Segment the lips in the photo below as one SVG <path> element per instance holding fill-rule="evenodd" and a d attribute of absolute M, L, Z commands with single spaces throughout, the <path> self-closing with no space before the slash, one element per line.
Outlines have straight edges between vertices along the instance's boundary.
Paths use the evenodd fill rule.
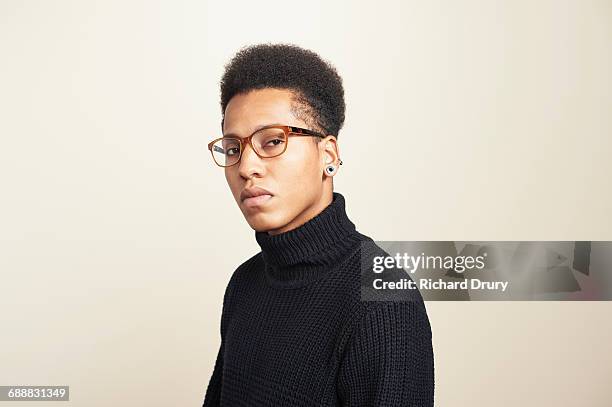
<path fill-rule="evenodd" d="M 254 186 L 256 187 L 245 188 L 241 193 L 240 196 L 241 201 L 245 206 L 250 207 L 257 206 L 262 204 L 268 201 L 273 195 L 271 192 L 261 187 Z"/>

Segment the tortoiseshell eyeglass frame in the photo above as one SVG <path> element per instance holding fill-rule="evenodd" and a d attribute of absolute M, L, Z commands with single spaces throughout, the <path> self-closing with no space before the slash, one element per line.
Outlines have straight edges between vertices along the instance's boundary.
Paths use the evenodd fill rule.
<path fill-rule="evenodd" d="M 220 137 L 208 143 L 208 149 L 211 153 L 213 161 L 219 166 L 225 168 L 238 164 L 242 158 L 242 153 L 246 147 L 247 143 L 250 144 L 254 152 L 261 158 L 273 158 L 279 156 L 285 152 L 288 144 L 289 136 L 313 136 L 323 138 L 326 136 L 316 131 L 292 126 L 280 125 L 270 125 L 259 129 L 252 133 L 250 136 L 242 138 L 236 137 Z M 263 156 L 259 154 L 252 144 L 252 137 L 257 133 L 268 128 L 277 128 L 283 130 L 287 141 L 284 145 L 283 151 L 273 156 Z M 235 163 L 228 165 L 222 165 L 217 162 L 214 157 L 213 147 L 216 142 L 225 139 L 232 139 L 237 140 L 240 144 L 240 151 L 238 159 Z"/>

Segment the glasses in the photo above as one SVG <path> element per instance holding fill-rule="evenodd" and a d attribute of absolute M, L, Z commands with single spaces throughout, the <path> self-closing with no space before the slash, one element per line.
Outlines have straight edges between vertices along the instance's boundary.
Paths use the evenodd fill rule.
<path fill-rule="evenodd" d="M 286 152 L 289 136 L 303 136 L 324 138 L 324 135 L 315 131 L 297 127 L 281 125 L 271 125 L 260 129 L 247 137 L 241 138 L 232 136 L 219 138 L 208 143 L 208 149 L 211 153 L 214 161 L 219 167 L 228 167 L 236 164 L 240 161 L 243 151 L 249 143 L 254 151 L 260 158 L 269 158 L 276 157 Z"/>

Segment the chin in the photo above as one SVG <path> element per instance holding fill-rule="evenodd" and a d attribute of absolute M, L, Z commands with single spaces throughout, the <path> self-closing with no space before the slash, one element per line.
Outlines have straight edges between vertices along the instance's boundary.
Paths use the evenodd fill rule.
<path fill-rule="evenodd" d="M 273 214 L 262 212 L 246 216 L 247 223 L 248 223 L 253 230 L 260 232 L 266 232 L 271 230 L 275 230 L 281 228 L 286 225 L 289 221 L 284 221 L 282 214 Z"/>
<path fill-rule="evenodd" d="M 246 217 L 247 222 L 253 230 L 260 232 L 264 232 L 281 227 L 283 225 L 270 219 L 270 216 L 263 213 L 252 215 Z"/>

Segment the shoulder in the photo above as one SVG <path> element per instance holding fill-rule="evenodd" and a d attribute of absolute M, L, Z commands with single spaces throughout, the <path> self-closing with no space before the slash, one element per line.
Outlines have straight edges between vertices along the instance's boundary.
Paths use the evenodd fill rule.
<path fill-rule="evenodd" d="M 247 277 L 255 271 L 259 269 L 263 266 L 263 261 L 262 252 L 260 251 L 252 256 L 237 267 L 230 278 L 228 285 L 236 284 L 240 279 Z"/>
<path fill-rule="evenodd" d="M 423 346 L 431 348 L 432 338 L 432 330 L 424 301 L 414 300 L 412 301 L 367 301 L 359 312 L 355 314 L 348 329 L 344 334 L 338 350 L 338 355 L 341 360 L 345 358 L 348 353 L 366 349 L 380 351 L 384 350 L 393 353 L 398 352 L 412 346 Z"/>
<path fill-rule="evenodd" d="M 252 277 L 254 273 L 262 268 L 264 264 L 262 255 L 261 251 L 252 256 L 237 267 L 232 274 L 228 283 L 228 290 L 231 289 L 242 282 L 245 279 Z"/>
<path fill-rule="evenodd" d="M 365 336 L 374 332 L 383 332 L 388 335 L 398 335 L 404 332 L 408 332 L 427 338 L 431 338 L 431 328 L 425 304 L 419 290 L 384 290 L 374 289 L 373 281 L 378 278 L 388 282 L 392 281 L 413 280 L 403 269 L 388 269 L 381 273 L 376 273 L 372 270 L 376 260 L 381 258 L 392 257 L 386 250 L 382 248 L 369 236 L 360 234 L 359 248 L 357 252 L 359 268 L 359 286 L 357 304 L 352 310 L 350 317 L 341 336 L 339 347 L 340 353 L 351 342 L 363 340 Z"/>
<path fill-rule="evenodd" d="M 409 331 L 431 337 L 431 328 L 425 304 L 423 300 L 416 299 L 405 301 L 374 301 L 368 302 L 369 305 L 359 319 L 355 326 L 353 333 L 371 329 L 376 326 L 391 333 L 395 331 Z"/>

